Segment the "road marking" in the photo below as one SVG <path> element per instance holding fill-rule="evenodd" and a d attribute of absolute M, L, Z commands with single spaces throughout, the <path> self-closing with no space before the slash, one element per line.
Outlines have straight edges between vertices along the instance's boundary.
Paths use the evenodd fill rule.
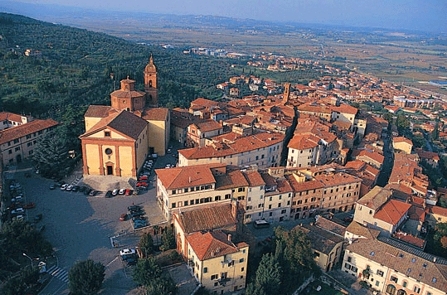
<path fill-rule="evenodd" d="M 47 274 L 48 273 L 52 276 L 57 278 L 62 281 L 66 283 L 68 283 L 68 272 L 64 269 L 62 269 L 54 265 L 55 266 L 53 266 L 47 270 Z"/>
<path fill-rule="evenodd" d="M 118 259 L 118 256 L 116 257 L 105 266 L 107 267 L 109 266 Z"/>

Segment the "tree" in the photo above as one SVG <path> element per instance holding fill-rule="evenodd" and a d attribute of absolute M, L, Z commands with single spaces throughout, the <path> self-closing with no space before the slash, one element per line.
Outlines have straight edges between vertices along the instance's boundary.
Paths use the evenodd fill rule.
<path fill-rule="evenodd" d="M 153 253 L 153 249 L 154 243 L 152 237 L 150 233 L 146 233 L 141 237 L 138 245 L 144 255 L 144 257 L 147 257 L 148 255 Z"/>
<path fill-rule="evenodd" d="M 133 277 L 134 281 L 141 285 L 145 286 L 148 295 L 172 295 L 177 293 L 177 289 L 171 278 L 163 276 L 162 270 L 153 257 L 149 257 L 144 259 L 140 259 L 137 264 L 133 273 Z"/>
<path fill-rule="evenodd" d="M 166 227 L 162 235 L 162 244 L 160 247 L 161 250 L 164 251 L 175 248 L 175 238 L 173 229 L 170 227 Z"/>
<path fill-rule="evenodd" d="M 400 135 L 404 135 L 408 133 L 409 133 L 410 122 L 406 116 L 403 114 L 401 113 L 397 115 L 396 124 L 397 127 Z"/>
<path fill-rule="evenodd" d="M 284 271 L 284 277 L 282 281 L 282 286 L 285 290 L 292 291 L 311 275 L 319 275 L 320 271 L 313 258 L 313 253 L 310 242 L 305 233 L 297 227 L 289 231 L 285 230 L 278 226 L 275 230 L 276 244 L 275 255 L 277 258 Z"/>
<path fill-rule="evenodd" d="M 69 277 L 69 286 L 70 292 L 74 295 L 92 295 L 96 294 L 100 291 L 105 275 L 105 269 L 104 265 L 99 262 L 95 262 L 90 259 L 78 262 L 70 269 L 68 279 Z"/>
<path fill-rule="evenodd" d="M 2 289 L 2 294 L 9 295 L 21 294 L 25 294 L 25 291 L 30 287 L 36 284 L 39 278 L 39 269 L 33 266 L 27 265 L 26 267 L 22 268 L 18 274 L 6 282 L 6 283 Z"/>
<path fill-rule="evenodd" d="M 247 286 L 246 294 L 249 295 L 277 294 L 281 293 L 282 269 L 276 258 L 273 254 L 268 254 L 263 255 L 260 263 L 257 269 L 256 274 L 255 280 Z"/>

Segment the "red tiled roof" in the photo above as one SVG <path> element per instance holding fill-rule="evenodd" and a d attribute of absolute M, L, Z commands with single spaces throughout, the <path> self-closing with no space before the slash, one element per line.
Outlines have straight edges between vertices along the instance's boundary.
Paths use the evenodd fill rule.
<path fill-rule="evenodd" d="M 24 137 L 29 134 L 47 129 L 58 125 L 58 122 L 51 119 L 41 120 L 36 119 L 28 123 L 17 126 L 0 131 L 0 144 L 2 144 Z"/>
<path fill-rule="evenodd" d="M 222 129 L 222 124 L 214 120 L 205 120 L 207 121 L 203 121 L 194 123 L 193 124 L 197 126 L 197 128 L 203 132 L 205 132 Z"/>
<path fill-rule="evenodd" d="M 9 120 L 9 121 L 22 123 L 22 116 L 20 115 L 8 112 L 0 112 L 0 121 L 2 121 Z"/>
<path fill-rule="evenodd" d="M 260 186 L 265 185 L 265 183 L 260 173 L 256 170 L 247 170 L 249 171 L 244 171 L 243 173 L 245 177 L 248 182 L 250 187 Z"/>
<path fill-rule="evenodd" d="M 199 260 L 203 261 L 211 258 L 223 256 L 229 254 L 238 252 L 237 246 L 228 241 L 227 235 L 221 231 L 213 231 L 204 233 L 200 232 L 196 232 L 191 234 L 186 237 L 191 247 L 196 254 Z"/>
<path fill-rule="evenodd" d="M 160 121 L 165 121 L 168 119 L 169 113 L 169 109 L 165 108 L 149 108 L 151 109 L 146 109 L 144 112 L 143 119 L 147 120 Z"/>
<path fill-rule="evenodd" d="M 284 139 L 284 135 L 279 133 L 269 134 L 271 133 L 260 133 L 240 138 L 238 134 L 230 133 L 215 137 L 213 139 L 217 144 L 215 145 L 220 147 L 216 148 L 212 146 L 198 147 L 178 150 L 179 154 L 183 155 L 187 159 L 197 159 L 228 156 L 244 152 L 248 152 L 262 148 L 272 146 L 279 143 L 282 143 Z M 231 138 L 233 139 L 226 140 L 226 138 Z"/>
<path fill-rule="evenodd" d="M 109 115 L 110 110 L 112 110 L 112 107 L 110 106 L 96 105 L 89 105 L 89 106 L 84 116 L 87 117 L 105 118 L 106 117 Z"/>
<path fill-rule="evenodd" d="M 197 186 L 209 184 L 214 184 L 216 181 L 211 169 L 217 167 L 224 167 L 226 164 L 206 164 L 202 165 L 179 167 L 170 168 L 162 169 L 156 169 L 155 171 L 157 175 L 159 180 L 161 181 L 165 188 L 169 190 L 183 188 Z"/>
<path fill-rule="evenodd" d="M 209 206 L 210 207 L 204 206 L 199 209 L 195 209 L 186 211 L 182 211 L 181 213 L 176 213 L 181 224 L 186 234 L 200 231 L 222 229 L 235 226 L 237 222 L 236 218 L 232 214 L 232 204 L 221 204 L 223 205 Z"/>
<path fill-rule="evenodd" d="M 392 199 L 391 199 L 381 208 L 374 214 L 374 218 L 384 221 L 390 224 L 397 225 L 397 224 L 402 217 L 407 213 L 411 206 L 411 204 L 405 203 L 398 200 Z"/>

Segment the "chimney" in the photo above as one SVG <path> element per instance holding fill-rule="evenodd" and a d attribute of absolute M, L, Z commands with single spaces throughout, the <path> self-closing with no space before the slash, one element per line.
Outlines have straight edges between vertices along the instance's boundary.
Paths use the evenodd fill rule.
<path fill-rule="evenodd" d="M 229 233 L 227 237 L 229 242 L 232 242 L 232 235 L 230 234 Z"/>
<path fill-rule="evenodd" d="M 190 184 L 192 180 L 191 181 L 191 176 L 189 176 L 188 181 Z"/>

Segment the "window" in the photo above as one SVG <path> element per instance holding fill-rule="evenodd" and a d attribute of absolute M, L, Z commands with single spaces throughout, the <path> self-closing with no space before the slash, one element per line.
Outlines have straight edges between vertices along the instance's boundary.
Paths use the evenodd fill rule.
<path fill-rule="evenodd" d="M 242 267 L 241 270 L 241 272 L 244 272 L 244 267 Z"/>
<path fill-rule="evenodd" d="M 389 284 L 386 289 L 386 294 L 395 295 L 396 293 L 396 287 L 394 285 L 390 284 Z"/>
<path fill-rule="evenodd" d="M 14 139 L 14 144 L 19 143 L 19 139 Z"/>
<path fill-rule="evenodd" d="M 211 280 L 217 280 L 218 278 L 218 274 L 215 274 L 211 275 Z"/>
<path fill-rule="evenodd" d="M 172 203 L 172 208 L 176 208 L 176 203 Z"/>
<path fill-rule="evenodd" d="M 203 269 L 203 273 L 207 273 L 208 271 L 207 267 L 204 267 Z"/>
<path fill-rule="evenodd" d="M 352 257 L 348 256 L 347 262 L 348 260 L 348 262 L 352 262 Z"/>
<path fill-rule="evenodd" d="M 244 258 L 240 258 L 242 259 L 239 259 L 239 263 L 243 263 L 244 262 Z"/>
<path fill-rule="evenodd" d="M 12 154 L 12 150 L 10 150 L 9 149 L 8 154 Z"/>
<path fill-rule="evenodd" d="M 20 147 L 15 147 L 15 151 L 19 151 L 20 149 Z"/>
<path fill-rule="evenodd" d="M 405 280 L 402 284 L 403 287 L 406 288 L 408 284 L 407 280 L 406 282 Z"/>
<path fill-rule="evenodd" d="M 397 277 L 391 276 L 390 280 L 396 283 L 398 282 L 398 281 Z"/>
<path fill-rule="evenodd" d="M 110 131 L 104 131 L 104 136 L 107 137 L 111 137 L 111 135 Z"/>
<path fill-rule="evenodd" d="M 414 286 L 414 290 L 413 288 L 414 292 L 415 292 L 419 294 L 421 290 L 420 287 L 416 286 Z"/>
<path fill-rule="evenodd" d="M 377 276 L 378 275 L 382 277 L 383 277 L 384 273 L 382 270 L 377 270 L 376 274 L 377 272 Z"/>

